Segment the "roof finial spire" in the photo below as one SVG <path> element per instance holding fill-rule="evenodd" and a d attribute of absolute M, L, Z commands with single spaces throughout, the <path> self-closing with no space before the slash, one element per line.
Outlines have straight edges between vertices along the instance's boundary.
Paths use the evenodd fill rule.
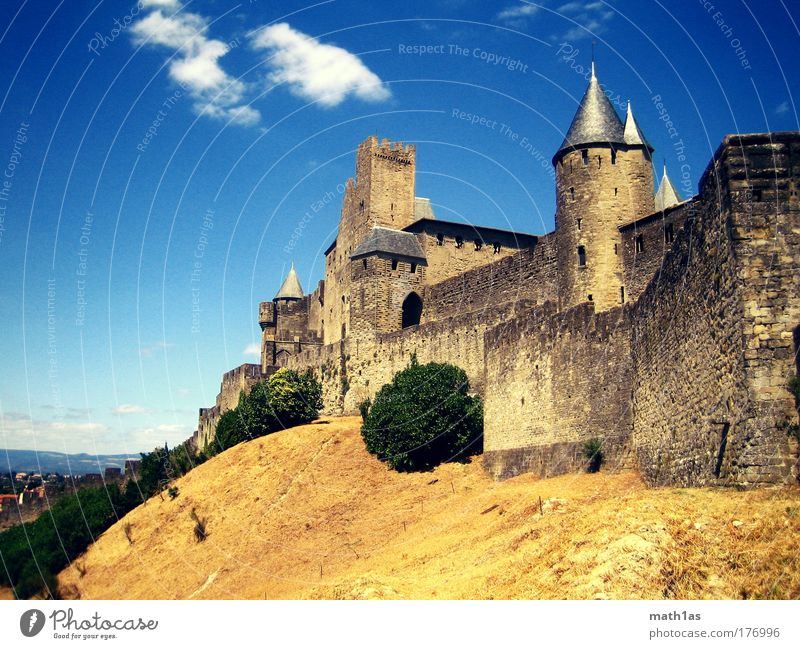
<path fill-rule="evenodd" d="M 591 76 L 592 78 L 596 78 L 595 69 L 595 48 L 596 42 L 592 40 L 591 49 Z"/>

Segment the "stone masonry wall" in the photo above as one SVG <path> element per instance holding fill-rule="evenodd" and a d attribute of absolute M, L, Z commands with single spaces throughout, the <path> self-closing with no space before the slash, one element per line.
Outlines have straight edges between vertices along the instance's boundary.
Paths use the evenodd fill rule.
<path fill-rule="evenodd" d="M 494 262 L 430 286 L 426 287 L 423 298 L 424 306 L 422 317 L 424 322 L 445 318 L 459 311 L 472 311 L 482 309 L 493 309 L 499 304 L 524 299 L 540 304 L 550 300 L 557 301 L 558 296 L 555 236 L 552 234 L 540 237 L 534 248 L 525 249 Z"/>
<path fill-rule="evenodd" d="M 635 302 L 651 281 L 660 281 L 660 272 L 663 259 L 672 246 L 677 235 L 687 219 L 697 210 L 697 201 L 692 200 L 653 214 L 620 228 L 622 240 L 623 266 L 623 283 L 628 301 Z"/>
<path fill-rule="evenodd" d="M 701 208 L 696 219 L 688 221 L 663 263 L 661 281 L 650 283 L 633 310 L 632 358 L 633 362 L 634 438 L 641 473 L 650 484 L 682 484 L 687 485 L 776 483 L 790 479 L 794 461 L 787 434 L 779 425 L 781 419 L 796 419 L 795 405 L 787 389 L 788 380 L 796 370 L 794 333 L 800 319 L 798 296 L 798 212 L 791 205 L 791 189 L 796 173 L 797 135 L 777 138 L 778 142 L 770 143 L 769 136 L 727 137 L 701 181 Z"/>
<path fill-rule="evenodd" d="M 585 468 L 584 443 L 593 437 L 602 440 L 605 467 L 631 467 L 630 439 L 632 419 L 629 405 L 630 399 L 629 329 L 623 308 L 618 308 L 597 314 L 588 302 L 558 314 L 555 303 L 547 303 L 488 330 L 485 337 L 486 359 L 486 379 L 484 464 L 495 478 L 506 478 L 525 472 L 534 472 L 543 477 Z"/>
<path fill-rule="evenodd" d="M 352 414 L 356 413 L 360 402 L 371 397 L 399 371 L 408 366 L 414 353 L 420 363 L 435 362 L 453 363 L 466 371 L 473 391 L 482 395 L 485 391 L 484 334 L 489 328 L 528 311 L 534 306 L 530 301 L 521 300 L 515 303 L 499 304 L 490 312 L 477 311 L 459 314 L 450 318 L 411 327 L 395 332 L 356 338 L 315 349 L 310 349 L 291 359 L 289 367 L 300 370 L 310 368 L 316 371 L 323 384 L 323 397 L 326 412 Z"/>

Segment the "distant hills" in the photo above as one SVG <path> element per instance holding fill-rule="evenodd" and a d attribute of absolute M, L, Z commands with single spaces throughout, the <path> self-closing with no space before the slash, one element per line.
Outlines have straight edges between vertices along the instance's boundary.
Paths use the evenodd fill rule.
<path fill-rule="evenodd" d="M 110 455 L 106 454 L 92 455 L 84 453 L 78 454 L 68 454 L 56 452 L 26 450 L 0 449 L 0 473 L 17 472 L 36 472 L 47 473 L 56 472 L 61 474 L 78 475 L 89 473 L 101 473 L 108 467 L 124 468 L 125 460 L 130 459 L 141 459 L 138 454 L 131 455 L 123 454 Z"/>

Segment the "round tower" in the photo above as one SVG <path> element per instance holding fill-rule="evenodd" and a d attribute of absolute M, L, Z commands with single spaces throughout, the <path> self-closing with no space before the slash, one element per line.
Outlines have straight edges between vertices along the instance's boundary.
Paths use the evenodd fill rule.
<path fill-rule="evenodd" d="M 560 294 L 562 309 L 590 300 L 597 310 L 608 310 L 626 301 L 623 274 L 622 242 L 618 227 L 654 212 L 652 157 L 653 150 L 638 127 L 629 104 L 624 125 L 598 82 L 593 65 L 591 79 L 563 143 L 553 158 L 556 174 L 556 229 Z"/>

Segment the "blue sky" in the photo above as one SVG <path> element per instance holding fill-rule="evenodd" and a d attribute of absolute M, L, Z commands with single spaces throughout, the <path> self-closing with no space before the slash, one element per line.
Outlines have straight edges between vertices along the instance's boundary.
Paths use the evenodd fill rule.
<path fill-rule="evenodd" d="M 257 302 L 273 297 L 292 259 L 308 292 L 323 275 L 322 252 L 335 235 L 344 181 L 353 174 L 355 146 L 370 134 L 417 144 L 417 195 L 430 197 L 439 217 L 538 233 L 552 230 L 554 205 L 552 159 L 586 86 L 593 40 L 599 78 L 621 113 L 630 98 L 639 124 L 654 147 L 659 176 L 662 159 L 685 196 L 692 193 L 710 157 L 726 133 L 798 129 L 796 89 L 800 10 L 790 2 L 598 0 L 487 3 L 476 0 L 432 0 L 396 3 L 335 0 L 310 4 L 257 0 L 5 1 L 0 8 L 0 78 L 0 307 L 4 333 L 0 339 L 0 447 L 77 452 L 134 452 L 185 439 L 195 429 L 198 407 L 213 404 L 222 372 L 250 360 L 258 339 Z"/>

